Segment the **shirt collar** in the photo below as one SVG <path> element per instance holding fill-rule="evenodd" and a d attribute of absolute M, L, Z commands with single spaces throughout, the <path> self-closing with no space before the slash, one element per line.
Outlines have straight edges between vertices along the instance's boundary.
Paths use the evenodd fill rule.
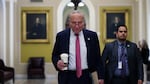
<path fill-rule="evenodd" d="M 75 34 L 72 29 L 71 29 L 70 33 L 71 31 L 71 35 L 75 35 Z M 81 36 L 79 35 L 83 34 L 83 31 L 80 31 L 78 35 Z"/>
<path fill-rule="evenodd" d="M 118 40 L 117 41 L 119 46 L 121 46 L 123 44 L 124 47 L 126 44 L 126 42 L 123 42 L 123 43 Z"/>

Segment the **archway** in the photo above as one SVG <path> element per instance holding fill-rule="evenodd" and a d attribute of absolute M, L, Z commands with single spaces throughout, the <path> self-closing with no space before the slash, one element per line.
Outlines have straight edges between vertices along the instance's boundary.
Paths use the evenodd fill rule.
<path fill-rule="evenodd" d="M 62 0 L 57 10 L 57 32 L 61 31 L 62 29 L 63 31 L 63 26 L 64 22 L 63 17 L 64 15 L 63 14 L 67 3 L 71 1 L 69 0 Z M 89 24 L 89 29 L 95 31 L 96 31 L 95 24 L 96 24 L 95 19 L 95 12 L 94 7 L 90 1 L 88 0 L 83 0 L 83 1 L 86 5 L 89 11 L 88 10 L 89 14 L 89 20 L 88 24 L 89 22 L 88 26 Z M 90 17 L 91 16 L 93 17 Z"/>

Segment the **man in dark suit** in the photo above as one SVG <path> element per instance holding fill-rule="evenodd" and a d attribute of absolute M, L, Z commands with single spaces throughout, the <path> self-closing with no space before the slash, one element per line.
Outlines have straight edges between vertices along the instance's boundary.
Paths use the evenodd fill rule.
<path fill-rule="evenodd" d="M 143 78 L 143 69 L 142 60 L 140 56 L 139 55 L 139 51 L 136 44 L 130 41 L 126 40 L 127 36 L 127 27 L 124 25 L 119 25 L 116 32 L 116 40 L 110 43 L 106 44 L 102 54 L 102 59 L 104 63 L 105 71 L 105 84 L 142 84 Z"/>
<path fill-rule="evenodd" d="M 99 84 L 103 84 L 104 80 L 103 81 L 104 76 L 104 72 L 102 63 L 100 53 L 99 41 L 96 33 L 89 30 L 85 29 L 85 19 L 83 14 L 78 11 L 73 11 L 69 16 L 69 27 L 71 28 L 66 28 L 66 29 L 58 33 L 56 37 L 56 41 L 53 50 L 52 57 L 52 61 L 57 71 L 59 71 L 58 74 L 58 84 L 92 84 L 93 80 L 92 82 L 91 72 L 97 71 L 98 77 L 99 81 L 98 79 Z M 75 52 L 77 48 L 75 47 L 76 43 L 76 39 L 78 35 L 79 39 L 80 45 L 80 53 L 81 71 L 80 75 L 77 75 L 78 69 L 77 67 L 76 69 L 77 64 L 76 64 L 77 58 L 76 60 L 77 54 Z M 69 57 L 69 62 L 66 64 L 62 61 L 60 55 L 64 54 L 62 53 L 67 53 Z M 67 66 L 68 70 L 64 70 L 64 66 L 65 67 Z"/>

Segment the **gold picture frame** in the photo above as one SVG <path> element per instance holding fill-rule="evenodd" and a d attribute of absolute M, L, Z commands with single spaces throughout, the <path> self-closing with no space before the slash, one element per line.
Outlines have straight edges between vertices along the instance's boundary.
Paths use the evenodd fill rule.
<path fill-rule="evenodd" d="M 104 44 L 112 41 L 116 38 L 115 36 L 115 32 L 117 25 L 118 22 L 118 25 L 123 24 L 125 24 L 128 28 L 129 32 L 127 33 L 131 34 L 132 30 L 131 32 L 131 7 L 127 6 L 120 6 L 122 7 L 118 6 L 114 6 L 116 7 L 100 7 L 100 26 L 101 24 L 100 28 L 101 26 L 100 30 L 101 36 L 101 40 L 102 40 Z M 126 39 L 130 39 L 132 38 L 128 35 L 129 37 Z M 116 22 L 114 25 L 113 22 Z"/>
<path fill-rule="evenodd" d="M 22 23 L 21 27 L 22 31 L 21 33 L 22 37 L 22 42 L 25 43 L 50 43 L 50 31 L 52 28 L 51 29 L 52 25 L 52 8 L 50 7 L 22 7 L 21 10 L 21 25 Z"/>

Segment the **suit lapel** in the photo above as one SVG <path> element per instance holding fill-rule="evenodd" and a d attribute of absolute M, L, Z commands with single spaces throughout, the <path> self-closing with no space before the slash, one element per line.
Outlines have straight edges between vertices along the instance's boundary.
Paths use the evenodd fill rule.
<path fill-rule="evenodd" d="M 112 53 L 113 59 L 118 60 L 118 45 L 117 41 L 114 41 L 113 46 Z"/>
<path fill-rule="evenodd" d="M 83 30 L 83 33 L 85 41 L 87 47 L 87 49 L 89 45 L 87 44 L 89 44 L 88 40 L 89 42 L 90 38 L 85 30 Z"/>
<path fill-rule="evenodd" d="M 132 51 L 130 47 L 131 46 L 129 41 L 126 41 L 126 45 L 127 53 L 127 57 L 129 58 L 131 51 Z"/>
<path fill-rule="evenodd" d="M 66 32 L 63 37 L 64 37 L 62 44 L 64 48 L 64 50 L 67 50 L 65 52 L 69 53 L 69 48 L 70 36 L 70 29 L 66 29 L 66 31 L 64 32 Z"/>
<path fill-rule="evenodd" d="M 91 38 L 88 33 L 85 29 L 83 29 L 83 33 L 85 41 L 85 42 L 87 49 L 87 59 L 89 59 L 90 49 L 90 42 Z"/>

